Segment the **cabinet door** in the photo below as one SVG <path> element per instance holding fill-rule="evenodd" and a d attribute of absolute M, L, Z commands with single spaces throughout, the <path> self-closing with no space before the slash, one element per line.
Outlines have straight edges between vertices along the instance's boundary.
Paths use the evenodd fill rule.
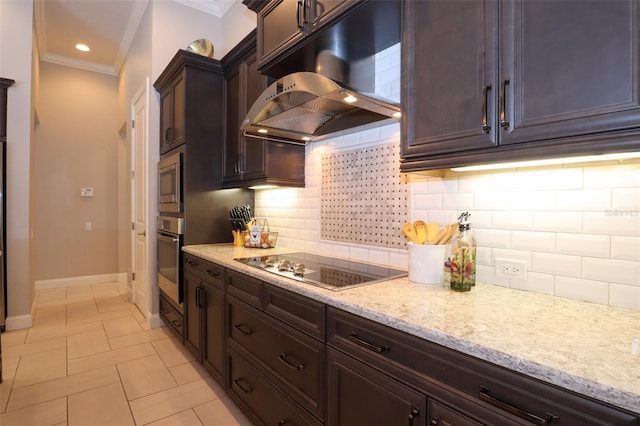
<path fill-rule="evenodd" d="M 423 157 L 427 155 L 494 146 L 497 142 L 497 133 L 494 112 L 497 88 L 494 83 L 496 71 L 496 42 L 498 1 L 404 1 L 403 19 L 402 50 L 403 83 L 402 88 L 403 129 L 402 152 L 404 158 Z"/>
<path fill-rule="evenodd" d="M 327 425 L 366 425 L 370 426 L 405 425 L 426 425 L 426 396 L 402 384 L 354 359 L 328 347 L 328 402 Z"/>
<path fill-rule="evenodd" d="M 243 157 L 243 178 L 246 180 L 263 177 L 265 176 L 265 166 L 266 146 L 267 142 L 261 139 L 242 137 L 244 154 Z M 266 77 L 259 72 L 257 65 L 257 60 L 255 55 L 246 61 L 242 67 L 244 80 L 246 107 L 241 116 L 240 120 L 242 120 L 255 101 L 262 93 L 267 85 Z"/>
<path fill-rule="evenodd" d="M 173 95 L 170 87 L 161 93 L 160 98 L 161 107 L 160 126 L 161 130 L 160 141 L 160 153 L 162 154 L 171 149 L 171 138 L 173 111 Z"/>
<path fill-rule="evenodd" d="M 274 0 L 259 13 L 257 17 L 258 37 L 257 49 L 258 57 L 260 62 L 274 56 L 303 37 L 304 21 L 304 7 L 307 1 L 303 0 Z M 307 8 L 307 20 L 311 19 Z"/>
<path fill-rule="evenodd" d="M 202 359 L 201 354 L 202 329 L 201 324 L 201 310 L 198 303 L 200 295 L 201 281 L 198 276 L 192 273 L 186 268 L 183 275 L 184 302 L 183 302 L 185 314 L 185 326 L 184 331 L 185 345 L 195 356 L 199 361 Z"/>
<path fill-rule="evenodd" d="M 501 69 L 500 86 L 505 88 L 506 95 L 501 144 L 508 144 L 549 139 L 573 138 L 594 133 L 640 127 L 640 89 L 638 24 L 639 20 L 638 0 L 602 1 L 575 1 L 532 2 L 519 0 L 504 3 L 502 10 Z M 562 152 L 563 147 L 558 144 L 557 151 Z"/>
<path fill-rule="evenodd" d="M 181 73 L 173 84 L 173 125 L 171 142 L 173 147 L 177 146 L 185 142 L 185 110 L 186 106 L 185 99 L 185 81 L 184 77 Z"/>
<path fill-rule="evenodd" d="M 224 312 L 224 292 L 205 282 L 201 296 L 201 301 L 204 311 L 204 319 L 203 323 L 205 339 L 203 358 L 203 365 L 218 382 L 223 385 L 224 381 L 225 341 L 224 336 L 224 321 L 225 317 Z"/>
<path fill-rule="evenodd" d="M 240 128 L 240 71 L 239 68 L 225 76 L 225 109 L 226 113 L 225 128 L 225 147 L 224 182 L 236 182 L 241 180 L 240 168 L 240 144 L 239 146 Z"/>

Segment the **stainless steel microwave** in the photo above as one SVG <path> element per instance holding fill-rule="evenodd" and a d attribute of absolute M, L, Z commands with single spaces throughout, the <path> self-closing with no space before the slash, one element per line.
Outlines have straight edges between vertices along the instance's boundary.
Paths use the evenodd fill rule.
<path fill-rule="evenodd" d="M 161 213 L 178 213 L 182 212 L 183 205 L 182 200 L 182 152 L 177 152 L 161 159 L 158 165 L 158 211 Z"/>

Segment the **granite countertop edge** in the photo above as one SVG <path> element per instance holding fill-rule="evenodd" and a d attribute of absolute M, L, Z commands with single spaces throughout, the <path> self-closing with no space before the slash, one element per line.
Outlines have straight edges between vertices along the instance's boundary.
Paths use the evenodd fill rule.
<path fill-rule="evenodd" d="M 525 375 L 610 404 L 640 414 L 640 393 L 624 389 L 576 374 L 545 364 L 544 360 L 534 360 L 525 353 L 511 353 L 476 342 L 463 335 L 454 335 L 418 321 L 409 321 L 394 312 L 383 311 L 365 300 L 359 301 L 355 291 L 363 292 L 365 286 L 343 291 L 328 290 L 262 271 L 233 260 L 237 257 L 268 255 L 299 251 L 285 248 L 272 249 L 268 252 L 258 249 L 245 249 L 227 244 L 206 244 L 204 245 L 184 246 L 183 251 L 203 258 L 277 286 L 382 324 L 432 342 Z M 385 285 L 391 288 L 409 281 L 405 278 L 375 284 L 371 286 Z M 475 292 L 485 287 L 496 287 L 479 283 Z M 575 304 L 588 302 L 570 301 Z M 521 294 L 521 290 L 510 290 Z M 636 362 L 640 364 L 640 356 Z M 640 376 L 635 379 L 640 381 Z"/>

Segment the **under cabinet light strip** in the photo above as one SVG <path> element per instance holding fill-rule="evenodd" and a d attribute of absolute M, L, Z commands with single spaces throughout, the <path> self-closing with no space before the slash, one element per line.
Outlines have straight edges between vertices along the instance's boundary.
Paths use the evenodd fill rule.
<path fill-rule="evenodd" d="M 640 152 L 633 152 L 629 153 L 621 153 L 583 156 L 537 160 L 514 162 L 477 165 L 451 168 L 451 170 L 457 172 L 480 171 L 530 167 L 566 164 L 571 164 L 587 162 L 603 161 L 620 160 L 640 158 Z"/>

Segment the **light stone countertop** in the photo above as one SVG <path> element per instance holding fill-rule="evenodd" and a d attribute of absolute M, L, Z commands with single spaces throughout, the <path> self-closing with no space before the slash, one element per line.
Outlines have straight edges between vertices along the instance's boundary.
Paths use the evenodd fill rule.
<path fill-rule="evenodd" d="M 640 311 L 597 304 L 479 283 L 470 292 L 457 293 L 435 285 L 413 284 L 406 277 L 340 291 L 327 290 L 250 267 L 233 260 L 238 257 L 269 255 L 300 251 L 295 249 L 279 248 L 265 250 L 236 247 L 229 244 L 184 246 L 184 251 L 281 287 L 425 339 L 558 386 L 629 410 L 640 415 Z"/>

